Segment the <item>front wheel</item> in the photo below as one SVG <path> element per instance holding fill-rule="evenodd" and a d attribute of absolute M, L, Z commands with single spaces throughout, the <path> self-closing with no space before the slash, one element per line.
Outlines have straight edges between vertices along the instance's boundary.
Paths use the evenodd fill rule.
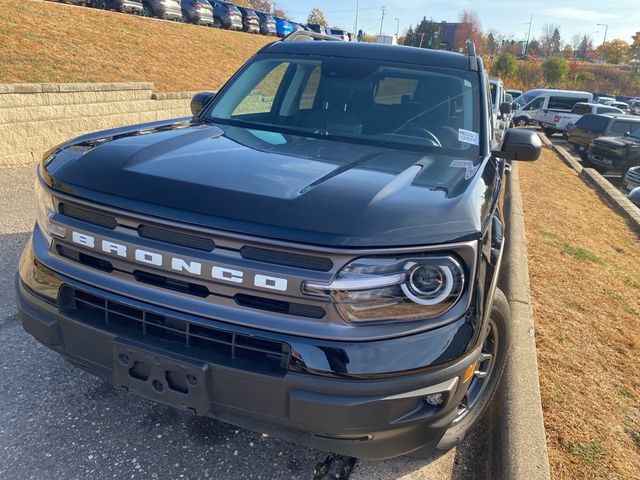
<path fill-rule="evenodd" d="M 517 126 L 527 126 L 529 125 L 529 121 L 527 117 L 516 117 L 513 122 Z"/>
<path fill-rule="evenodd" d="M 152 13 L 149 6 L 145 4 L 142 9 L 140 13 L 141 16 L 144 17 L 152 17 Z"/>
<path fill-rule="evenodd" d="M 546 136 L 552 136 L 556 131 L 554 129 L 546 128 L 542 130 Z"/>
<path fill-rule="evenodd" d="M 445 451 L 459 444 L 470 429 L 484 413 L 498 390 L 506 364 L 511 334 L 511 318 L 508 300 L 501 290 L 496 289 L 490 315 L 488 329 L 474 375 L 470 381 L 465 395 L 458 406 L 457 414 L 451 426 L 446 432 L 437 447 L 438 450 Z"/>

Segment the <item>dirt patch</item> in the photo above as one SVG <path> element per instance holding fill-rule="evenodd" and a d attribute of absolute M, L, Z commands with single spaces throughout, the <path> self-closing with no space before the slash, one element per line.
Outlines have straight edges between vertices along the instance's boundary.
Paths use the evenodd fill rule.
<path fill-rule="evenodd" d="M 152 81 L 158 91 L 192 91 L 218 88 L 238 67 L 261 47 L 275 38 L 266 36 L 222 30 L 187 24 L 142 18 L 131 15 L 55 3 L 29 0 L 18 1 L 0 0 L 0 83 L 97 82 Z"/>
<path fill-rule="evenodd" d="M 636 374 L 640 349 L 640 241 L 623 219 L 615 213 L 552 152 L 545 148 L 540 161 L 520 165 L 530 275 L 543 408 L 552 479 L 636 479 L 640 470 L 640 380 Z"/>

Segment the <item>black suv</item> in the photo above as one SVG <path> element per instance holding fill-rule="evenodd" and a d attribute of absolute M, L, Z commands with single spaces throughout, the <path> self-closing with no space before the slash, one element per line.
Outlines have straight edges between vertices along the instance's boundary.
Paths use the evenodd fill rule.
<path fill-rule="evenodd" d="M 114 383 L 117 388 L 195 413 L 355 457 L 382 458 L 411 453 L 420 456 L 455 445 L 484 410 L 495 393 L 505 365 L 510 333 L 509 304 L 497 285 L 505 237 L 504 199 L 507 159 L 536 160 L 541 142 L 532 131 L 509 130 L 501 149 L 493 136 L 488 81 L 480 58 L 470 55 L 407 47 L 333 41 L 296 41 L 320 37 L 310 32 L 298 32 L 260 49 L 216 94 L 200 93 L 192 101 L 193 117 L 129 126 L 81 136 L 48 151 L 39 167 L 36 193 L 38 222 L 21 258 L 17 280 L 18 302 L 25 330 L 78 366 Z"/>
<path fill-rule="evenodd" d="M 629 131 L 625 133 L 623 137 L 601 137 L 594 140 L 591 144 L 585 159 L 582 165 L 593 167 L 605 171 L 615 171 L 623 175 L 632 167 L 640 165 L 640 121 L 635 127 L 637 128 L 633 133 Z"/>

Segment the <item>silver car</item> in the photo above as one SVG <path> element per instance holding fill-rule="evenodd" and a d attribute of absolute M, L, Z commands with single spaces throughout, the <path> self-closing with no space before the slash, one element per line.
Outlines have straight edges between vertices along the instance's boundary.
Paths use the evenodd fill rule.
<path fill-rule="evenodd" d="M 199 25 L 212 26 L 214 22 L 212 9 L 210 4 L 205 0 L 182 0 L 181 4 L 184 21 Z"/>
<path fill-rule="evenodd" d="M 151 17 L 155 17 L 163 19 L 178 21 L 182 19 L 182 9 L 179 0 L 143 0 L 143 6 L 141 14 L 142 16 Z"/>

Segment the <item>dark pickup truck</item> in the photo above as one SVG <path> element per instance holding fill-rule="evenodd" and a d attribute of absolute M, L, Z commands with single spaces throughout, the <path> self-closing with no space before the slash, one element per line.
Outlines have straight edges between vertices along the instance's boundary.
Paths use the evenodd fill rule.
<path fill-rule="evenodd" d="M 640 122 L 637 129 L 632 133 L 627 131 L 623 137 L 601 137 L 594 140 L 591 144 L 585 159 L 582 165 L 596 168 L 600 170 L 617 172 L 623 175 L 632 167 L 640 165 Z"/>
<path fill-rule="evenodd" d="M 455 445 L 485 409 L 495 393 L 506 362 L 510 333 L 509 304 L 497 285 L 505 239 L 503 207 L 508 160 L 536 160 L 541 150 L 538 136 L 527 130 L 507 130 L 502 146 L 494 140 L 488 79 L 472 44 L 467 55 L 416 48 L 333 41 L 312 32 L 298 32 L 260 49 L 216 94 L 200 93 L 192 101 L 193 117 L 119 128 L 81 136 L 49 150 L 39 166 L 36 185 L 37 223 L 22 256 L 16 281 L 22 324 L 31 335 L 76 365 L 134 394 L 190 412 L 354 457 L 383 458 L 411 453 L 420 457 Z"/>

